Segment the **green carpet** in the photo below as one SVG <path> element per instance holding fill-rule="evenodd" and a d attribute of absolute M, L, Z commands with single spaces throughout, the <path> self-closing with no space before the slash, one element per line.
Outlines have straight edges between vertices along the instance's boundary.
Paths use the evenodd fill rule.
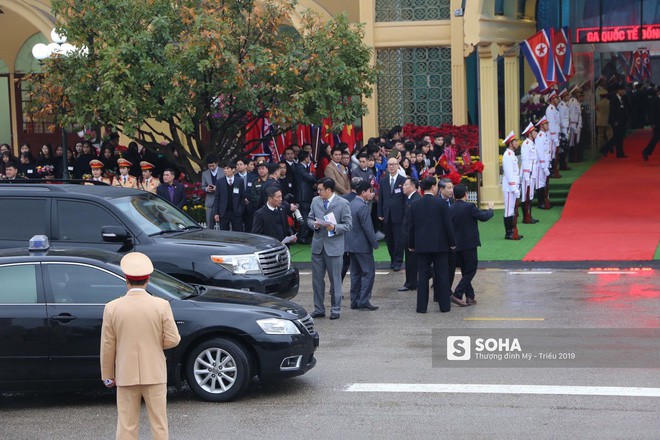
<path fill-rule="evenodd" d="M 654 255 L 654 260 L 660 260 L 660 244 L 659 244 Z"/>
<path fill-rule="evenodd" d="M 521 224 L 522 218 L 519 219 L 518 226 L 519 233 L 525 237 L 520 241 L 504 240 L 503 210 L 495 210 L 493 218 L 487 222 L 480 222 L 479 226 L 482 245 L 479 249 L 479 260 L 484 261 L 520 261 L 536 244 L 560 217 L 565 199 L 570 189 L 571 184 L 592 165 L 592 161 L 570 164 L 572 170 L 561 172 L 562 178 L 556 179 L 551 179 L 551 187 L 550 198 L 553 208 L 546 210 L 533 209 L 533 216 L 541 222 L 534 224 Z M 291 247 L 292 263 L 311 262 L 311 246 L 295 244 Z M 381 241 L 380 247 L 374 252 L 375 262 L 389 262 L 390 260 L 385 242 Z M 660 247 L 656 252 L 655 259 L 660 259 Z"/>

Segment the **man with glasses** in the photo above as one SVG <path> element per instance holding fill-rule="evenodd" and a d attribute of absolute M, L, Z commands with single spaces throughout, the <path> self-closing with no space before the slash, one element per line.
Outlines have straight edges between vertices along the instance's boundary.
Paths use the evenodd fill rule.
<path fill-rule="evenodd" d="M 386 242 L 391 261 L 390 268 L 395 271 L 399 271 L 403 263 L 403 255 L 402 228 L 404 213 L 405 199 L 403 188 L 406 178 L 399 174 L 399 163 L 396 158 L 392 157 L 387 160 L 387 173 L 380 180 L 379 185 L 378 218 L 383 222 Z"/>

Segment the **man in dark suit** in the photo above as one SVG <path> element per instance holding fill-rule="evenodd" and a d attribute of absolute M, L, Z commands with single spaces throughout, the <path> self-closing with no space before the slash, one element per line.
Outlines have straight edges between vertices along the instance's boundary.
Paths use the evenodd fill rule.
<path fill-rule="evenodd" d="M 348 201 L 349 205 L 357 196 L 356 190 L 357 184 L 363 180 L 360 178 L 353 178 L 351 181 L 351 190 L 349 193 L 342 196 L 341 197 Z M 351 264 L 350 252 L 345 247 L 345 251 L 343 257 L 342 269 L 341 276 L 342 284 Z M 346 234 L 344 239 L 348 240 L 348 234 Z"/>
<path fill-rule="evenodd" d="M 429 281 L 431 274 L 431 266 L 433 266 L 434 292 L 434 301 L 439 302 L 440 312 L 449 312 L 451 308 L 450 291 L 448 276 L 448 254 L 456 245 L 448 206 L 437 197 L 438 186 L 435 177 L 426 177 L 421 181 L 420 185 L 425 195 L 410 205 L 410 223 L 408 227 L 408 248 L 417 254 L 418 274 L 416 312 L 421 313 L 426 313 L 428 304 L 429 290 Z"/>
<path fill-rule="evenodd" d="M 616 91 L 610 99 L 610 110 L 608 123 L 612 126 L 613 137 L 601 148 L 601 152 L 605 157 L 613 144 L 616 149 L 616 158 L 627 158 L 623 149 L 624 138 L 628 120 L 629 109 L 625 99 L 626 90 L 624 85 L 617 85 Z"/>
<path fill-rule="evenodd" d="M 453 294 L 455 298 L 462 300 L 464 294 L 468 305 L 476 305 L 475 293 L 471 283 L 476 273 L 478 265 L 478 258 L 477 247 L 481 245 L 478 226 L 478 221 L 487 221 L 493 217 L 493 202 L 488 203 L 489 210 L 480 210 L 472 203 L 467 202 L 467 187 L 463 184 L 459 184 L 454 189 L 454 197 L 456 201 L 450 210 L 456 241 L 456 247 L 455 251 L 462 276 Z"/>
<path fill-rule="evenodd" d="M 230 226 L 233 231 L 243 232 L 243 219 L 245 211 L 245 202 L 244 185 L 242 180 L 239 176 L 235 176 L 235 163 L 229 163 L 224 166 L 224 178 L 217 179 L 216 186 L 216 197 L 214 205 L 215 213 L 215 221 L 220 223 L 220 230 L 230 230 Z"/>
<path fill-rule="evenodd" d="M 375 277 L 375 264 L 373 250 L 379 246 L 370 216 L 369 201 L 373 199 L 374 195 L 373 189 L 370 184 L 361 180 L 355 186 L 356 197 L 349 203 L 352 217 L 352 229 L 346 233 L 345 250 L 350 253 L 351 281 L 350 296 L 351 300 L 350 309 L 356 309 L 373 311 L 379 308 L 370 303 Z"/>
<path fill-rule="evenodd" d="M 168 168 L 163 171 L 162 176 L 163 183 L 157 187 L 157 195 L 182 210 L 186 202 L 185 189 L 183 184 L 175 180 L 175 170 Z"/>
<path fill-rule="evenodd" d="M 246 159 L 238 159 L 236 162 L 236 175 L 242 178 L 244 189 L 244 194 L 245 198 L 244 202 L 246 206 L 245 213 L 243 219 L 243 230 L 246 232 L 251 232 L 253 211 L 252 213 L 248 208 L 249 202 L 249 193 L 253 180 L 258 177 L 256 173 L 250 172 L 247 169 L 247 164 L 250 162 Z"/>
<path fill-rule="evenodd" d="M 399 271 L 403 262 L 403 255 L 402 228 L 405 200 L 402 187 L 406 179 L 398 173 L 399 167 L 399 163 L 396 158 L 392 157 L 388 159 L 387 166 L 388 173 L 380 179 L 378 207 L 378 216 L 380 220 L 384 222 L 384 226 L 385 238 L 391 260 L 391 268 L 395 271 Z"/>
<path fill-rule="evenodd" d="M 411 219 L 410 216 L 410 206 L 413 202 L 422 198 L 418 191 L 419 187 L 419 181 L 414 178 L 407 178 L 403 186 L 403 191 L 405 196 L 404 219 L 402 229 L 402 239 L 403 243 L 407 243 L 408 237 L 408 230 Z M 406 245 L 405 248 L 405 281 L 403 286 L 397 290 L 403 292 L 417 289 L 417 257 L 415 253 L 410 251 Z"/>
<path fill-rule="evenodd" d="M 223 176 L 222 171 L 218 169 L 218 159 L 216 155 L 210 155 L 206 157 L 207 166 L 208 168 L 202 172 L 202 179 L 201 186 L 205 193 L 205 198 L 206 220 L 208 229 L 215 229 L 214 210 L 215 212 L 214 206 L 216 195 L 215 189 L 218 178 Z"/>
<path fill-rule="evenodd" d="M 283 241 L 285 237 L 294 235 L 288 223 L 286 214 L 281 208 L 283 198 L 281 189 L 272 185 L 267 191 L 267 204 L 255 212 L 253 219 L 252 233 L 257 234 L 266 235 L 274 238 L 279 241 Z M 295 235 L 292 242 L 296 241 Z"/>
<path fill-rule="evenodd" d="M 656 93 L 652 100 L 650 104 L 650 124 L 653 125 L 653 135 L 651 139 L 645 148 L 642 152 L 642 154 L 644 161 L 648 161 L 649 156 L 651 156 L 654 150 L 656 145 L 660 139 L 660 86 L 657 86 Z"/>
<path fill-rule="evenodd" d="M 308 151 L 301 150 L 298 155 L 298 162 L 293 165 L 296 193 L 296 200 L 303 219 L 307 219 L 311 206 L 311 202 L 315 195 L 314 186 L 316 179 L 315 175 L 311 170 L 311 157 Z M 311 240 L 311 231 L 305 222 L 300 224 L 300 229 L 298 235 L 299 243 L 309 243 Z"/>

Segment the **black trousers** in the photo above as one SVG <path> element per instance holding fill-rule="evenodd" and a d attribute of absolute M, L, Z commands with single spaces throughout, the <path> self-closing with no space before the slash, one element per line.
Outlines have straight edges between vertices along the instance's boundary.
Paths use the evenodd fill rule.
<path fill-rule="evenodd" d="M 460 265 L 462 276 L 453 294 L 461 299 L 462 299 L 464 294 L 468 298 L 474 299 L 475 295 L 473 286 L 472 285 L 472 281 L 477 272 L 478 262 L 478 257 L 477 248 L 468 249 L 457 251 L 457 259 Z"/>
<path fill-rule="evenodd" d="M 232 231 L 239 232 L 243 232 L 243 216 L 234 216 L 233 213 L 227 213 L 225 216 L 221 217 L 219 224 L 221 230 L 230 230 L 230 225 Z"/>
<path fill-rule="evenodd" d="M 660 140 L 660 124 L 659 124 L 655 126 L 654 125 L 653 134 L 653 135 L 651 139 L 644 150 L 643 151 L 644 154 L 648 156 L 652 155 L 656 145 Z"/>
<path fill-rule="evenodd" d="M 604 153 L 608 152 L 613 145 L 616 150 L 616 156 L 620 157 L 625 155 L 623 148 L 624 143 L 625 131 L 625 127 L 612 126 L 613 134 L 612 138 L 602 147 L 601 151 Z"/>
<path fill-rule="evenodd" d="M 417 293 L 417 300 L 416 311 L 422 313 L 427 311 L 429 296 L 429 282 L 432 272 L 434 285 L 434 301 L 438 302 L 441 311 L 446 312 L 450 310 L 451 306 L 449 294 L 448 265 L 448 252 L 425 253 L 417 253 L 418 272 Z"/>
<path fill-rule="evenodd" d="M 449 287 L 450 295 L 452 292 L 452 287 L 454 282 L 456 269 L 457 265 L 457 253 L 451 250 L 448 254 L 448 271 Z"/>
<path fill-rule="evenodd" d="M 412 290 L 416 290 L 417 286 L 418 268 L 417 261 L 417 257 L 416 253 L 409 251 L 406 247 L 405 252 L 405 281 L 403 287 L 405 287 Z"/>
<path fill-rule="evenodd" d="M 401 266 L 403 263 L 404 252 L 402 238 L 402 223 L 384 222 L 384 228 L 385 238 L 388 250 L 391 260 L 391 266 Z"/>
<path fill-rule="evenodd" d="M 304 221 L 299 226 L 298 239 L 301 239 L 305 241 L 310 241 L 312 237 L 313 231 L 307 226 L 307 220 L 311 207 L 311 202 L 299 202 L 298 206 Z"/>
<path fill-rule="evenodd" d="M 348 271 L 349 270 L 351 262 L 351 254 L 348 252 L 344 252 L 342 259 L 342 264 L 341 277 L 342 283 Z"/>

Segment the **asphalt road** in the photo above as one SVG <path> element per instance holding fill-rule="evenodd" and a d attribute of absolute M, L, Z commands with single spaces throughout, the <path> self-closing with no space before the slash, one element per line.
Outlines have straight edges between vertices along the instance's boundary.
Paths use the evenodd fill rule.
<path fill-rule="evenodd" d="M 415 292 L 399 293 L 395 289 L 403 284 L 403 273 L 378 272 L 372 302 L 381 308 L 375 312 L 349 310 L 345 301 L 340 320 L 316 319 L 316 327 L 321 337 L 317 366 L 302 377 L 274 384 L 254 384 L 243 399 L 225 405 L 199 401 L 187 390 L 171 390 L 168 400 L 171 439 L 398 439 L 660 439 L 660 368 L 652 362 L 644 368 L 617 368 L 616 362 L 595 368 L 434 368 L 432 364 L 432 329 L 457 329 L 496 328 L 580 329 L 585 328 L 660 328 L 660 280 L 655 269 L 588 274 L 588 270 L 559 269 L 522 271 L 499 269 L 480 270 L 475 280 L 478 305 L 441 314 L 433 304 L 426 315 L 415 314 Z M 0 439 L 113 439 L 116 417 L 113 393 L 71 392 L 54 394 L 17 394 L 0 396 Z M 489 393 L 450 392 L 439 392 L 437 384 L 478 384 L 498 386 Z M 301 292 L 295 300 L 312 311 L 311 275 L 303 268 Z M 401 385 L 428 384 L 427 392 L 410 391 L 394 392 Z M 510 385 L 529 385 L 534 395 L 512 392 Z M 608 389 L 579 387 L 614 387 L 634 395 L 613 397 Z M 146 416 L 143 410 L 140 438 L 150 438 Z M 637 396 L 638 388 L 657 390 L 653 397 Z M 542 386 L 561 386 L 559 394 L 548 394 Z M 384 384 L 392 384 L 389 391 L 376 390 Z M 632 356 L 625 345 L 620 356 Z M 368 391 L 351 391 L 360 386 Z"/>

